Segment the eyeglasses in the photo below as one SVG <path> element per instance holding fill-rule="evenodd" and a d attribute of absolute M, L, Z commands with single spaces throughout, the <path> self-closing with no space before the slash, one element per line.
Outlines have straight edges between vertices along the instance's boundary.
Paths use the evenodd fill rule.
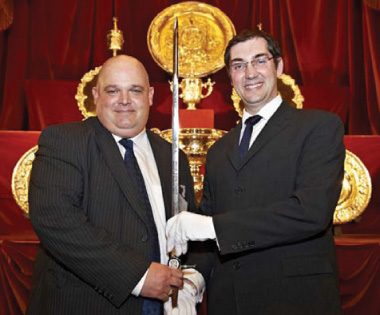
<path fill-rule="evenodd" d="M 269 60 L 274 59 L 274 57 L 270 57 L 267 55 L 262 55 L 253 59 L 249 62 L 236 61 L 236 62 L 231 63 L 230 66 L 231 71 L 236 72 L 242 72 L 246 70 L 248 66 L 248 63 L 249 63 L 256 69 L 260 69 L 264 68 L 267 64 Z"/>

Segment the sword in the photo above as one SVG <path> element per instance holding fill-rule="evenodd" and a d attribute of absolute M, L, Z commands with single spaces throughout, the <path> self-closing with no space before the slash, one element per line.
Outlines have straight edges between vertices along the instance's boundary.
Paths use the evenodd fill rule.
<path fill-rule="evenodd" d="M 173 216 L 179 213 L 179 93 L 178 70 L 178 18 L 176 17 L 174 21 L 173 32 L 173 73 L 172 116 L 172 214 Z M 181 263 L 178 257 L 171 253 L 168 265 L 173 268 L 180 268 Z M 173 308 L 177 307 L 178 297 L 178 289 L 174 289 L 171 296 Z"/>
<path fill-rule="evenodd" d="M 172 215 L 175 215 L 179 213 L 179 94 L 178 65 L 178 21 L 176 17 L 174 22 L 173 37 L 173 81 L 172 116 Z"/>

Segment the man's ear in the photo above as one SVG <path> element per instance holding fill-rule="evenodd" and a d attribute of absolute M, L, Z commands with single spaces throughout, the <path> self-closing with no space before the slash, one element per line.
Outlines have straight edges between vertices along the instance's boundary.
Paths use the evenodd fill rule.
<path fill-rule="evenodd" d="M 149 97 L 149 105 L 152 106 L 153 104 L 154 88 L 155 87 L 151 86 L 150 85 L 148 93 Z"/>
<path fill-rule="evenodd" d="M 284 60 L 280 57 L 276 60 L 278 60 L 277 69 L 276 68 L 277 76 L 277 77 L 281 76 L 283 73 L 284 66 L 283 61 Z"/>
<path fill-rule="evenodd" d="M 97 86 L 93 86 L 91 90 L 93 97 L 95 103 L 99 95 Z"/>

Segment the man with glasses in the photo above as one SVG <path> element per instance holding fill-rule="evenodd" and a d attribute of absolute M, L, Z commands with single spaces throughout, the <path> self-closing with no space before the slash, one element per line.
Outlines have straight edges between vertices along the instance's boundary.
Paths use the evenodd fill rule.
<path fill-rule="evenodd" d="M 204 185 L 204 193 L 200 208 L 202 215 L 184 212 L 170 219 L 167 225 L 168 247 L 181 254 L 187 251 L 187 241 L 207 241 L 202 252 L 190 251 L 189 263 L 195 263 L 207 281 L 208 314 L 266 314 L 340 314 L 340 304 L 334 243 L 332 229 L 333 214 L 340 194 L 345 154 L 343 140 L 344 128 L 339 118 L 335 114 L 314 110 L 297 110 L 282 99 L 277 86 L 277 78 L 283 73 L 283 62 L 278 44 L 271 36 L 259 30 L 242 32 L 230 41 L 225 52 L 225 63 L 232 84 L 244 103 L 242 122 L 216 143 L 208 152 Z"/>

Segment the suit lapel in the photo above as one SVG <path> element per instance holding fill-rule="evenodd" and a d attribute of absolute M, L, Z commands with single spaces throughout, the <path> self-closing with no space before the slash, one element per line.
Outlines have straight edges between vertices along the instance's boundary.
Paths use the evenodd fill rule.
<path fill-rule="evenodd" d="M 231 152 L 233 151 L 234 153 L 230 153 L 230 157 L 231 161 L 236 169 L 238 170 L 241 168 L 258 152 L 272 139 L 276 137 L 276 136 L 281 130 L 287 126 L 291 119 L 292 115 L 294 109 L 292 108 L 283 101 L 278 109 L 273 115 L 258 136 L 250 148 L 245 158 L 241 162 L 238 152 L 238 145 L 241 127 L 241 122 L 237 131 L 237 135 L 234 136 L 234 143 L 236 147 L 231 148 Z"/>
<path fill-rule="evenodd" d="M 114 178 L 119 185 L 123 193 L 131 206 L 136 212 L 144 222 L 147 222 L 146 212 L 142 203 L 138 196 L 139 196 L 138 192 L 136 188 L 135 184 L 128 173 L 128 171 L 124 164 L 120 151 L 111 133 L 103 127 L 96 118 L 95 128 L 96 132 L 96 141 L 99 147 L 100 153 L 103 155 L 105 162 L 109 168 Z"/>
<path fill-rule="evenodd" d="M 239 152 L 239 141 L 242 124 L 241 120 L 239 124 L 239 125 L 232 129 L 228 135 L 229 139 L 227 151 L 227 155 L 232 164 L 236 171 L 237 170 L 241 167 L 241 162 Z"/>

